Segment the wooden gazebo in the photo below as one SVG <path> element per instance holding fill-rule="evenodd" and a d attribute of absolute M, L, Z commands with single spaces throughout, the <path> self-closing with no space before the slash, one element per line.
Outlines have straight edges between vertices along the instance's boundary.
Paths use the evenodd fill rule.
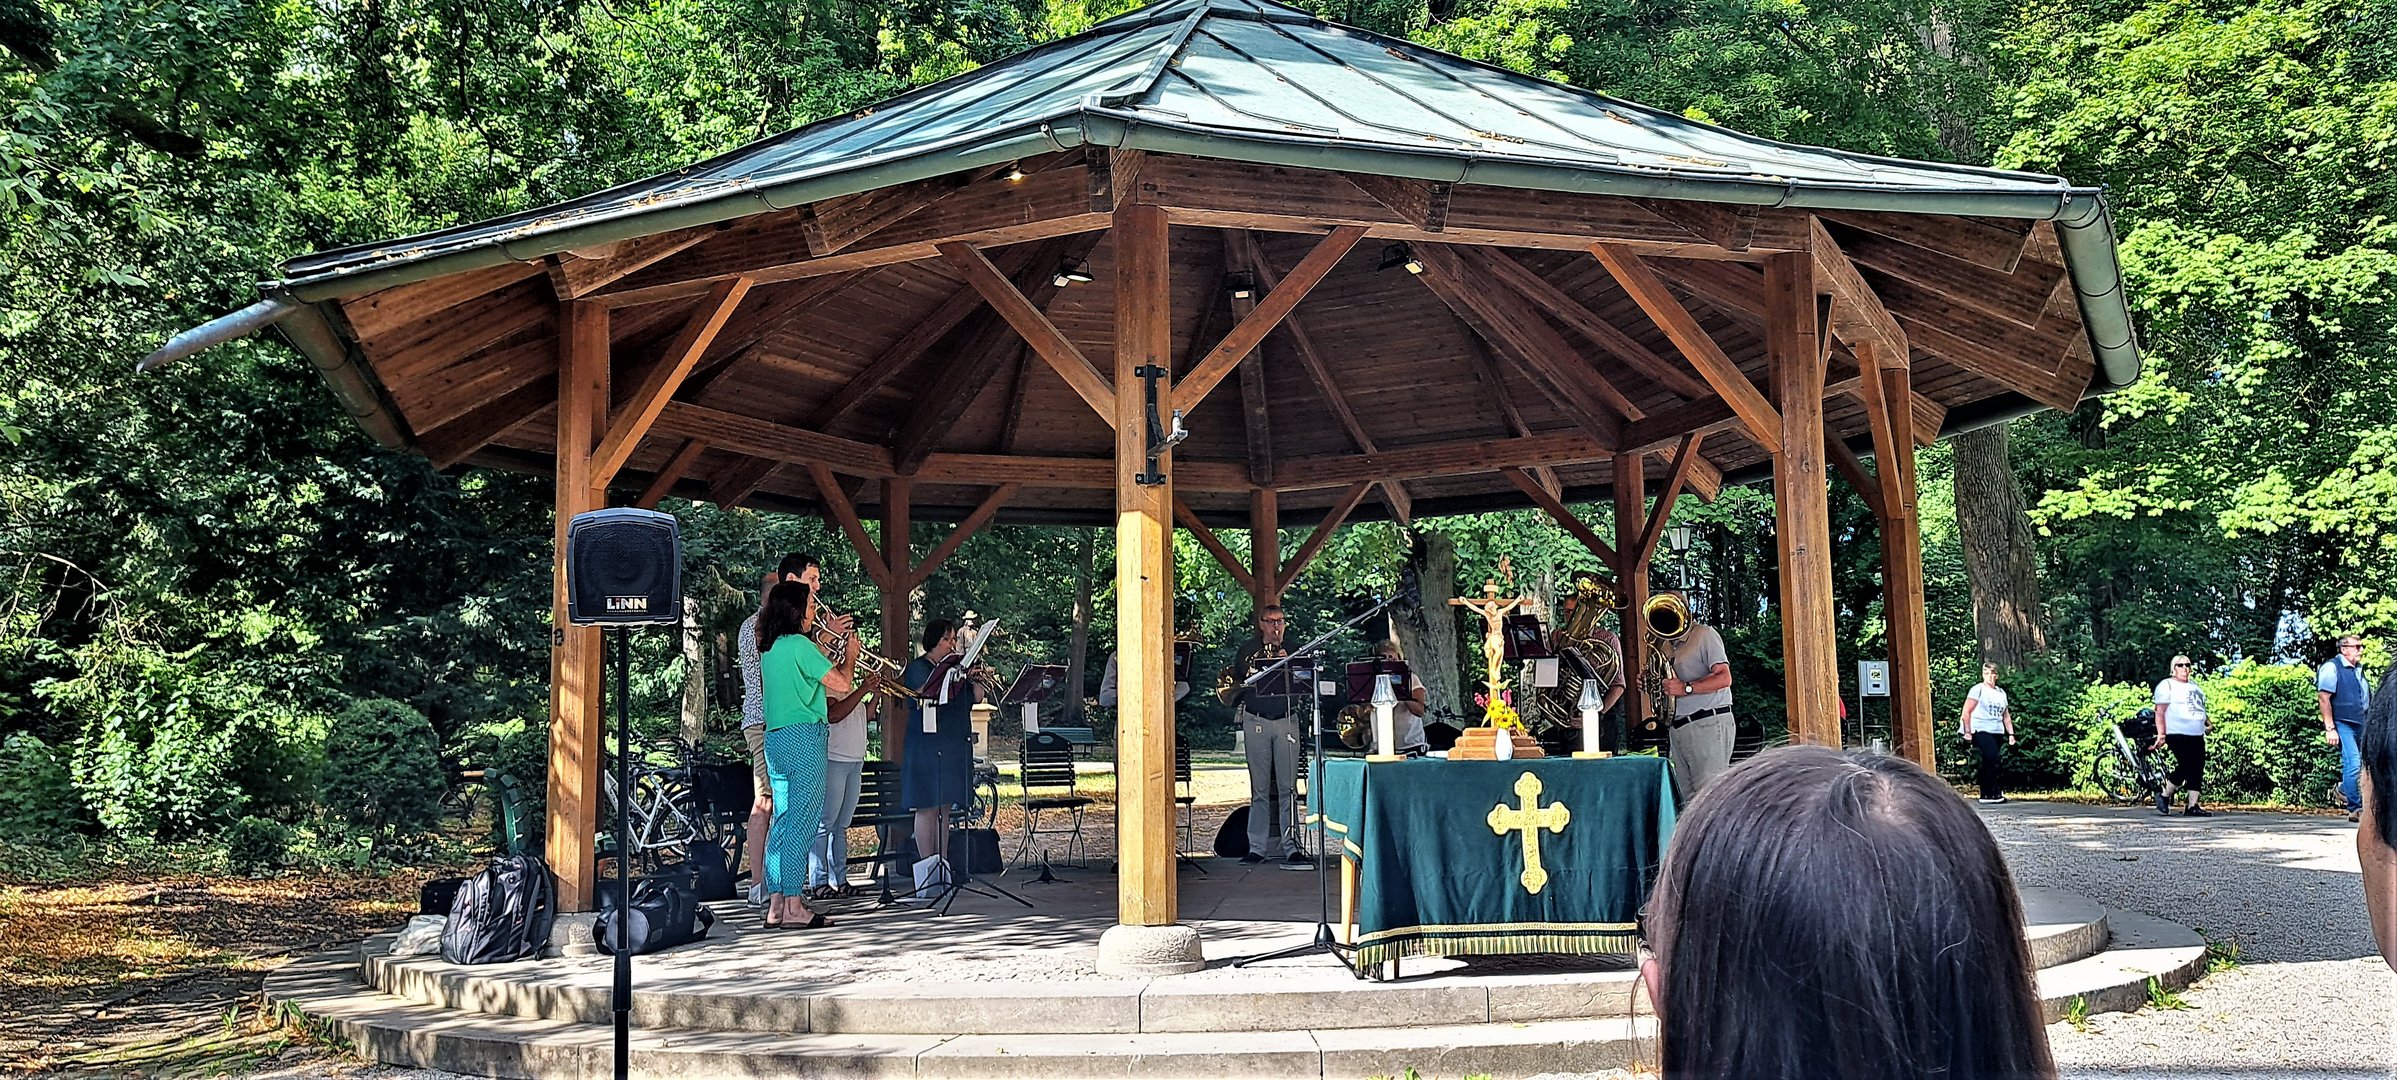
<path fill-rule="evenodd" d="M 435 460 L 554 474 L 557 520 L 613 502 L 650 505 L 667 495 L 831 517 L 883 589 L 883 640 L 908 640 L 906 595 L 985 522 L 1115 522 L 1119 562 L 1121 924 L 1170 928 L 1177 919 L 1171 832 L 1170 529 L 1188 527 L 1258 598 L 1278 595 L 1342 521 L 1536 505 L 1601 556 L 1636 605 L 1661 525 L 1677 495 L 1770 475 L 1775 481 L 1790 722 L 1800 739 L 1839 741 L 1826 483 L 1836 467 L 1871 505 L 1883 532 L 1900 751 L 1928 762 L 1932 732 L 1912 447 L 2132 382 L 2139 367 L 2100 194 L 2050 176 L 1899 160 L 1770 142 L 1337 25 L 1264 0 L 1168 0 L 1004 61 L 671 173 L 502 219 L 294 260 L 261 304 L 178 337 L 152 363 L 276 323 L 376 438 Z M 599 755 L 597 631 L 563 628 L 554 651 L 548 850 L 570 908 L 590 903 Z M 1256 528 L 1244 562 L 1210 528 L 1298 524 L 1315 531 L 1285 559 L 1273 528 Z M 910 519 L 958 521 L 947 542 L 920 556 L 906 542 Z M 1598 537 L 1566 505 L 1612 500 L 1617 535 Z M 1187 441 L 1159 447 L 1179 413 Z"/>

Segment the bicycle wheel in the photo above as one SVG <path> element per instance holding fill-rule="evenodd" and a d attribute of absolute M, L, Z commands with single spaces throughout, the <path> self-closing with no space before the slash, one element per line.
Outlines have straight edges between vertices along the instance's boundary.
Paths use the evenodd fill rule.
<path fill-rule="evenodd" d="M 2091 777 L 2093 784 L 2111 800 L 2128 804 L 2138 802 L 2145 785 L 2137 768 L 2116 753 L 2100 753 L 2092 764 Z"/>

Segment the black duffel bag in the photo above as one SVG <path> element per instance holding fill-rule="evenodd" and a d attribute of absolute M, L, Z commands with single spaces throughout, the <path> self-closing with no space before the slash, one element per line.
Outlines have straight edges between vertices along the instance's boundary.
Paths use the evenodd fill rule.
<path fill-rule="evenodd" d="M 457 893 L 468 879 L 463 877 L 444 877 L 427 880 L 420 888 L 418 915 L 447 916 L 453 909 Z"/>
<path fill-rule="evenodd" d="M 555 885 L 547 866 L 538 856 L 518 855 L 494 860 L 485 870 L 459 885 L 441 936 L 441 956 L 454 964 L 481 964 L 537 958 L 547 944 L 556 911 Z"/>
<path fill-rule="evenodd" d="M 950 832 L 949 862 L 952 868 L 962 870 L 969 876 L 999 875 L 1005 869 L 998 832 L 994 829 L 980 828 L 961 828 Z"/>
<path fill-rule="evenodd" d="M 632 882 L 630 907 L 621 921 L 617 913 L 620 902 L 611 881 L 599 892 L 600 910 L 594 938 L 600 951 L 612 955 L 618 951 L 618 923 L 624 923 L 622 941 L 629 942 L 632 955 L 641 955 L 668 949 L 705 938 L 715 921 L 714 913 L 703 907 L 687 876 L 670 877 L 646 877 Z"/>

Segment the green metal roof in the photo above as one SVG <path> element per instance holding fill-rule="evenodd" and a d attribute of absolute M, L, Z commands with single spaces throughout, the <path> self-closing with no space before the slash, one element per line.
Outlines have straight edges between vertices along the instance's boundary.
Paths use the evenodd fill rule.
<path fill-rule="evenodd" d="M 2055 220 L 2097 360 L 2099 388 L 2129 384 L 2139 367 L 2106 211 L 2098 191 L 2054 176 L 1897 159 L 1770 141 L 1322 20 L 1267 0 L 1166 0 L 1069 37 L 841 117 L 828 119 L 676 171 L 523 213 L 389 242 L 334 250 L 291 261 L 269 295 L 311 301 L 801 204 L 1085 144 L 1496 186 L 1806 208 L 1872 210 Z"/>

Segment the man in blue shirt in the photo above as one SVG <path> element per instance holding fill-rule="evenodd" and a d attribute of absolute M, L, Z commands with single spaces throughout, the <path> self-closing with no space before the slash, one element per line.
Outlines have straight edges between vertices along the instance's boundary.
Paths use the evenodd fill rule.
<path fill-rule="evenodd" d="M 2367 705 L 2367 696 L 2360 674 L 2361 640 L 2353 634 L 2339 638 L 2337 656 L 2322 665 L 2317 674 L 2318 699 L 2321 719 L 2325 729 L 2324 741 L 2340 748 L 2342 780 L 2333 800 L 2347 808 L 2350 822 L 2357 820 L 2361 804 L 2359 788 L 2361 734 Z"/>

